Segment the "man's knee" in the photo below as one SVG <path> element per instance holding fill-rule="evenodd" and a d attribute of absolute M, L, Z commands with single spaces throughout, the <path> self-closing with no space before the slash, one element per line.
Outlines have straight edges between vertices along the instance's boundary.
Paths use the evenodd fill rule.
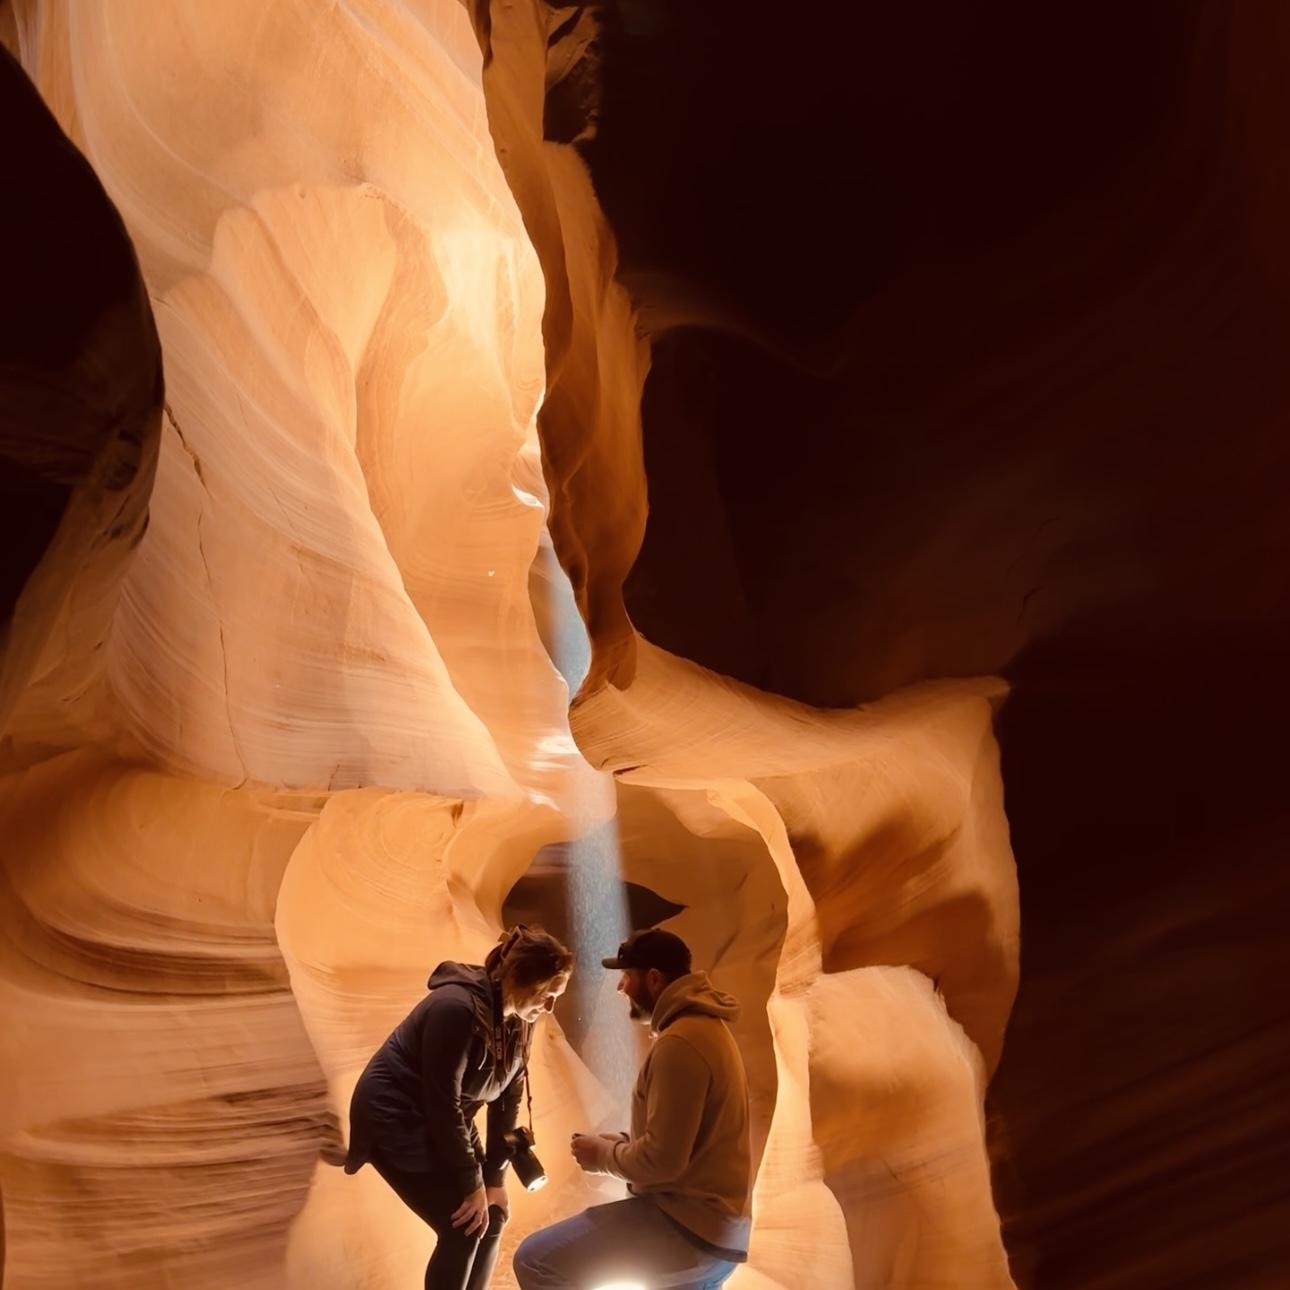
<path fill-rule="evenodd" d="M 513 1258 L 513 1268 L 516 1279 L 522 1290 L 539 1290 L 547 1283 L 541 1278 L 543 1249 L 542 1234 L 539 1230 L 525 1238 L 516 1249 Z"/>
<path fill-rule="evenodd" d="M 536 1240 L 538 1233 L 532 1233 L 521 1241 L 514 1253 L 513 1262 L 517 1273 L 521 1268 L 529 1269 L 535 1264 L 538 1247 Z"/>

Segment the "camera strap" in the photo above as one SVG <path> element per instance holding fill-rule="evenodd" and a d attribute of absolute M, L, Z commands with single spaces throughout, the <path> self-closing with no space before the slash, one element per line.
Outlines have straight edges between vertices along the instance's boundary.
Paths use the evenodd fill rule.
<path fill-rule="evenodd" d="M 523 1062 L 522 1067 L 522 1072 L 526 1101 L 530 1137 L 534 1139 L 531 1090 L 528 1066 L 533 1030 L 533 1026 L 525 1025 Z"/>
<path fill-rule="evenodd" d="M 533 1135 L 533 1118 L 530 1081 L 529 1077 L 528 1066 L 534 1028 L 531 1024 L 521 1022 L 523 1051 L 520 1075 L 525 1093 L 530 1135 Z M 498 1001 L 493 1014 L 493 1044 L 496 1066 L 504 1066 L 506 1062 L 505 1029 L 505 1019 L 502 1015 L 499 992 Z"/>

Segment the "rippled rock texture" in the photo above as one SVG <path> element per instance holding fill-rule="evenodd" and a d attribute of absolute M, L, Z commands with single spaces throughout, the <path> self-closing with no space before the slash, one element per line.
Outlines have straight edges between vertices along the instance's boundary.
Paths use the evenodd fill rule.
<path fill-rule="evenodd" d="M 1290 35 L 1276 6 L 1098 8 L 1066 27 L 1035 7 L 836 7 L 811 24 L 760 4 L 251 0 L 13 0 L 2 5 L 6 204 L 13 303 L 0 317 L 6 624 L 0 667 L 0 1092 L 0 1193 L 6 1286 L 388 1288 L 417 1284 L 431 1237 L 368 1170 L 351 1179 L 323 1163 L 361 1066 L 443 957 L 479 958 L 517 908 L 577 931 L 571 871 L 608 846 L 642 916 L 667 916 L 719 983 L 742 997 L 758 1163 L 753 1251 L 738 1287 L 1271 1287 L 1286 1256 L 1278 1155 L 1288 1103 L 1278 760 L 1262 750 L 1285 716 L 1284 241 L 1280 64 Z M 608 975 L 566 1006 L 534 1052 L 539 1141 L 622 1115 L 596 1038 L 620 1017 Z M 552 1148 L 552 1187 L 519 1199 L 505 1243 L 602 1195 Z"/>
<path fill-rule="evenodd" d="M 319 1159 L 363 1061 L 442 956 L 478 957 L 494 938 L 504 896 L 537 850 L 595 816 L 591 773 L 567 729 L 567 686 L 543 646 L 529 591 L 547 510 L 533 415 L 544 385 L 541 274 L 490 145 L 472 29 L 459 7 L 43 4 L 5 6 L 6 34 L 28 76 L 5 56 L 6 230 L 16 289 L 5 305 L 3 432 L 11 586 L 4 663 L 3 1081 L 0 1162 L 7 1286 L 398 1285 L 426 1258 L 426 1233 L 403 1227 L 401 1205 L 368 1179 L 347 1191 Z M 557 1035 L 548 1050 L 566 1066 L 543 1106 L 560 1123 L 588 1117 L 595 1084 Z"/>

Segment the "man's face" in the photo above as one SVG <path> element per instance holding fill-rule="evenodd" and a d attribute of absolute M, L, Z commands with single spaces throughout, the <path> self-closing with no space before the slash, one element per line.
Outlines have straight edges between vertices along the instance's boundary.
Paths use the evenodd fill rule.
<path fill-rule="evenodd" d="M 654 969 L 647 971 L 627 968 L 623 970 L 617 987 L 618 991 L 624 994 L 629 1002 L 629 1014 L 632 1020 L 648 1023 L 652 1017 L 654 1005 L 657 999 L 657 991 L 653 989 L 654 979 L 661 975 Z"/>
<path fill-rule="evenodd" d="M 552 1010 L 557 999 L 565 992 L 570 980 L 570 973 L 564 972 L 546 982 L 540 982 L 517 992 L 514 1005 L 516 1014 L 526 1023 L 533 1023 Z"/>

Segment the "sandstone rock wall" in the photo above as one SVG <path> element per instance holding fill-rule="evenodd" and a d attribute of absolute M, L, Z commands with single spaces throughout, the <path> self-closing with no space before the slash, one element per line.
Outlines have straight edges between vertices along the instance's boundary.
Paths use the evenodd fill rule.
<path fill-rule="evenodd" d="M 1286 383 L 1284 10 L 1276 4 L 1094 6 L 1078 16 L 1032 6 L 830 6 L 792 17 L 773 5 L 653 4 L 474 6 L 498 148 L 548 275 L 625 291 L 635 322 L 627 335 L 594 328 L 594 351 L 566 359 L 558 374 L 571 385 L 650 339 L 638 421 L 604 414 L 591 428 L 542 419 L 545 438 L 583 446 L 567 465 L 553 441 L 545 459 L 578 528 L 609 498 L 649 496 L 649 522 L 584 555 L 555 528 L 594 606 L 592 674 L 632 692 L 638 668 L 618 629 L 621 610 L 654 645 L 757 687 L 815 704 L 844 707 L 944 677 L 1003 676 L 1010 688 L 997 725 L 1025 936 L 1020 990 L 991 1097 L 991 1138 L 1013 1269 L 1027 1287 L 1273 1285 L 1287 1260 L 1282 1189 L 1265 1147 L 1287 1141 L 1287 1011 L 1266 994 L 1289 966 L 1273 909 L 1285 903 L 1278 735 L 1286 714 Z M 864 887 L 867 855 L 808 834 L 796 854 L 807 882 Z M 937 933 L 980 938 L 980 908 L 956 898 L 937 909 Z M 544 143 L 510 108 L 519 83 L 543 105 Z M 894 830 L 875 847 L 878 866 L 920 840 Z M 840 831 L 852 805 L 818 794 L 821 819 Z M 874 923 L 859 907 L 840 943 L 868 942 Z M 579 214 L 552 235 L 549 188 Z M 623 728 L 621 765 L 648 762 Z M 605 235 L 586 245 L 592 202 Z M 909 928 L 901 948 L 925 962 Z M 587 170 L 568 178 L 570 150 Z"/>
<path fill-rule="evenodd" d="M 1 1169 L 8 1285 L 306 1285 L 394 1284 L 426 1257 L 429 1236 L 415 1224 L 389 1247 L 403 1207 L 366 1178 L 349 1193 L 318 1156 L 335 1137 L 356 1069 L 441 956 L 478 957 L 494 938 L 505 894 L 537 847 L 582 825 L 591 773 L 567 731 L 567 687 L 542 645 L 528 590 L 546 508 L 533 417 L 543 387 L 542 280 L 488 142 L 471 29 L 455 5 L 230 7 L 41 3 L 6 6 L 7 35 L 70 144 L 11 61 L 4 82 L 23 152 L 10 168 L 24 186 L 8 254 L 25 253 L 21 318 L 5 313 L 4 481 L 47 525 L 11 518 L 27 536 L 5 643 L 4 1118 Z M 597 1086 L 557 1035 L 549 1113 L 579 1119 Z M 333 983 L 356 971 L 358 1029 L 331 1017 L 312 971 Z M 351 880 L 343 904 L 316 862 L 340 827 Z M 344 1258 L 310 1224 L 336 1239 L 357 1194 L 368 1217 Z M 450 895 L 441 858 L 455 838 L 458 872 Z M 369 825 L 343 830 L 347 808 Z"/>
<path fill-rule="evenodd" d="M 0 321 L 6 625 L 0 661 L 1 1188 L 6 1285 L 392 1287 L 415 1281 L 431 1238 L 368 1170 L 352 1180 L 321 1163 L 363 1063 L 442 957 L 483 955 L 534 856 L 553 856 L 550 919 L 578 839 L 613 838 L 626 880 L 661 904 L 718 983 L 742 997 L 758 1162 L 753 1255 L 731 1286 L 1265 1286 L 1282 1244 L 1271 1144 L 1284 1133 L 1284 1013 L 1250 985 L 1280 972 L 1277 763 L 1261 755 L 1261 731 L 1280 728 L 1286 537 L 1275 426 L 1284 398 L 1276 60 L 1286 32 L 1276 9 L 1149 6 L 1055 37 L 1030 5 L 926 15 L 860 4 L 811 28 L 760 5 L 487 3 L 21 0 L 0 7 L 9 59 L 3 69 L 14 308 Z M 622 1113 L 593 1068 L 588 1019 L 564 1010 L 534 1054 L 541 1141 Z M 549 1190 L 519 1199 L 504 1245 L 601 1195 L 553 1148 Z M 587 1003 L 597 1025 L 616 1014 L 608 987 Z"/>

